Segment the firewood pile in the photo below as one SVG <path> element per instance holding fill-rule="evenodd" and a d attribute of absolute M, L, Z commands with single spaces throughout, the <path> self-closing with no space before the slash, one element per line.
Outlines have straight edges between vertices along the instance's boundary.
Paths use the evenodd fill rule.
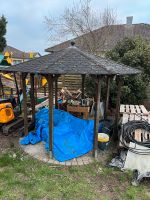
<path fill-rule="evenodd" d="M 93 99 L 89 98 L 85 95 L 86 98 L 82 99 L 82 91 L 79 89 L 75 91 L 70 91 L 66 88 L 68 87 L 63 87 L 60 92 L 59 95 L 59 99 L 63 100 L 62 101 L 59 105 L 59 108 L 65 110 L 66 110 L 67 105 L 78 106 L 87 106 L 91 107 L 93 103 Z"/>

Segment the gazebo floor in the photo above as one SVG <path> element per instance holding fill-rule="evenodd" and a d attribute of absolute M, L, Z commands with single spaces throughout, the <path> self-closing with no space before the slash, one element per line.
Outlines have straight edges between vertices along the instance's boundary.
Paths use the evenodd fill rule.
<path fill-rule="evenodd" d="M 80 157 L 64 162 L 60 162 L 56 160 L 52 159 L 49 158 L 49 156 L 45 150 L 44 145 L 41 141 L 40 143 L 33 145 L 21 145 L 21 147 L 24 151 L 24 152 L 28 154 L 34 158 L 35 158 L 46 163 L 57 165 L 75 166 L 86 165 L 91 163 L 95 161 L 96 160 L 92 157 L 92 153 L 91 152 Z"/>

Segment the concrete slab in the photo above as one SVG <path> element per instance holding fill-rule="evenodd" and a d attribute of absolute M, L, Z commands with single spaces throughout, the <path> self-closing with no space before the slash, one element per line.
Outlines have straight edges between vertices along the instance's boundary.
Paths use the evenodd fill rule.
<path fill-rule="evenodd" d="M 87 164 L 85 165 L 92 163 L 90 162 L 94 162 L 94 158 L 93 158 L 91 153 L 83 155 L 83 156 L 77 158 L 64 162 L 60 162 L 54 159 L 50 159 L 48 154 L 45 149 L 44 143 L 42 142 L 39 143 L 34 145 L 21 145 L 21 147 L 26 153 L 35 158 L 43 162 L 45 162 L 51 164 L 58 165 L 71 166 L 75 165 L 75 166 L 79 165 L 79 166 L 83 165 Z"/>

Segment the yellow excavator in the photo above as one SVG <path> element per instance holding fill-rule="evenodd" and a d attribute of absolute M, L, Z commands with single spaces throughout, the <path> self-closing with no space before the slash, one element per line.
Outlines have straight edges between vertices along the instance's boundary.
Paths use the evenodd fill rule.
<path fill-rule="evenodd" d="M 11 95 L 10 94 L 9 98 L 5 98 L 6 97 L 3 90 L 3 96 L 4 98 L 0 99 L 0 132 L 1 132 L 6 135 L 7 135 L 11 132 L 18 131 L 16 132 L 21 132 L 21 135 L 24 131 L 24 126 L 23 128 L 24 122 L 24 120 L 22 116 L 21 117 L 22 112 L 21 107 L 21 103 L 23 99 L 23 97 L 22 93 L 19 92 L 18 86 L 15 74 L 12 75 L 15 77 L 10 76 L 10 74 L 8 74 L 0 73 L 0 83 L 1 89 L 3 88 L 3 84 L 1 80 L 2 80 L 2 78 L 4 83 L 6 80 L 7 87 L 10 86 L 16 85 L 17 96 L 15 97 Z M 33 127 L 33 123 L 32 126 L 29 119 L 29 130 L 30 129 L 31 129 L 30 127 Z M 28 82 L 28 80 L 26 80 L 26 85 Z M 30 90 L 26 91 L 29 92 L 29 91 Z"/>
<path fill-rule="evenodd" d="M 16 77 L 15 73 L 11 74 L 13 75 L 2 73 L 1 71 L 0 76 L 0 88 L 1 96 L 4 97 L 0 99 L 0 132 L 1 132 L 6 135 L 15 130 L 19 128 L 23 127 L 24 121 L 22 116 L 21 115 L 22 111 L 21 110 L 21 100 L 23 100 L 22 94 L 20 94 L 20 93 Z M 4 86 L 12 88 L 17 90 L 16 91 L 17 96 L 16 98 L 11 95 L 7 99 L 4 90 Z M 8 59 L 7 57 L 4 61 L 4 56 L 3 59 L 1 59 L 0 66 L 4 68 L 4 67 L 8 67 L 10 64 Z M 28 80 L 26 80 L 26 85 L 28 82 Z M 2 62 L 3 65 L 1 65 Z M 8 66 L 6 65 L 7 63 L 8 65 Z"/>

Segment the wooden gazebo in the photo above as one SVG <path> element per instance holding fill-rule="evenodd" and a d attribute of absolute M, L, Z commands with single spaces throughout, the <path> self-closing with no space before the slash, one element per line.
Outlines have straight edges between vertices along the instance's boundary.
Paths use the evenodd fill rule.
<path fill-rule="evenodd" d="M 24 126 L 25 134 L 28 134 L 27 106 L 26 85 L 25 81 L 27 74 L 30 74 L 31 92 L 32 117 L 33 121 L 35 118 L 35 109 L 34 86 L 34 75 L 39 74 L 46 77 L 48 83 L 49 99 L 49 129 L 50 147 L 49 152 L 50 150 L 50 157 L 54 156 L 53 155 L 53 88 L 55 82 L 55 105 L 57 109 L 57 87 L 58 77 L 61 75 L 82 75 L 82 92 L 84 95 L 84 83 L 86 75 L 91 75 L 96 81 L 96 96 L 95 100 L 96 106 L 94 130 L 94 136 L 93 155 L 97 158 L 97 143 L 98 133 L 99 115 L 99 111 L 101 92 L 101 80 L 103 77 L 107 77 L 107 87 L 106 96 L 107 94 L 106 103 L 106 111 L 108 108 L 110 79 L 115 76 L 118 83 L 118 87 L 116 105 L 116 112 L 115 125 L 117 126 L 118 122 L 119 110 L 120 103 L 121 83 L 121 76 L 128 75 L 134 75 L 140 73 L 140 71 L 104 58 L 100 58 L 84 52 L 79 49 L 72 44 L 70 47 L 38 58 L 15 65 L 4 70 L 7 72 L 22 72 L 22 78 L 23 96 L 24 100 L 23 102 L 24 114 Z"/>

